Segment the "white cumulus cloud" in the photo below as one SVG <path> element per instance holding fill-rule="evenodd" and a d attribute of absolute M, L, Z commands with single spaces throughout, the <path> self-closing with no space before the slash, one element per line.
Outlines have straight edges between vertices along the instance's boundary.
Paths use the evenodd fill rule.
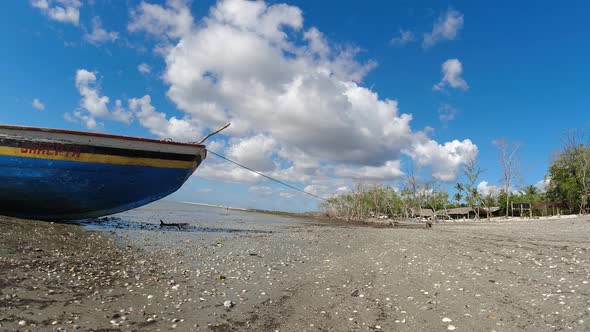
<path fill-rule="evenodd" d="M 103 28 L 100 18 L 96 15 L 92 20 L 92 30 L 84 34 L 84 39 L 90 43 L 95 45 L 100 44 L 106 42 L 112 42 L 118 39 L 118 33 L 113 31 L 108 31 Z"/>
<path fill-rule="evenodd" d="M 227 151 L 227 156 L 240 163 L 262 172 L 274 171 L 275 165 L 272 159 L 272 155 L 276 148 L 276 142 L 273 138 L 262 135 L 257 135 L 249 137 L 236 139 L 235 141 Z"/>
<path fill-rule="evenodd" d="M 412 157 L 416 162 L 418 166 L 431 166 L 432 170 L 432 176 L 436 179 L 447 182 L 452 181 L 456 179 L 461 166 L 477 156 L 478 150 L 477 146 L 468 139 L 462 141 L 456 140 L 442 144 L 428 138 L 424 135 L 420 135 L 422 136 L 414 142 L 411 149 L 406 150 L 406 153 Z"/>
<path fill-rule="evenodd" d="M 252 193 L 256 194 L 260 196 L 272 196 L 274 191 L 273 188 L 266 186 L 250 186 L 248 189 L 249 192 Z"/>
<path fill-rule="evenodd" d="M 400 176 L 401 155 L 405 154 L 420 161 L 420 166 L 431 166 L 434 177 L 451 180 L 463 162 L 477 153 L 477 147 L 469 140 L 438 143 L 428 138 L 425 132 L 411 130 L 412 115 L 400 112 L 396 100 L 382 97 L 361 83 L 366 74 L 376 66 L 374 61 L 361 62 L 356 59 L 360 48 L 332 44 L 317 27 L 303 27 L 303 14 L 299 8 L 283 4 L 269 4 L 263 1 L 221 0 L 197 24 L 183 1 L 168 1 L 167 5 L 141 3 L 134 11 L 128 27 L 131 32 L 149 34 L 170 44 L 161 50 L 165 66 L 163 78 L 168 87 L 167 96 L 186 115 L 181 119 L 171 118 L 148 107 L 149 99 L 130 108 L 137 113 L 143 107 L 147 108 L 143 125 L 159 136 L 178 137 L 182 131 L 214 129 L 228 122 L 233 123 L 223 134 L 230 137 L 220 152 L 249 166 L 255 166 L 280 179 L 307 184 L 318 192 L 348 185 L 354 179 L 394 180 Z M 202 166 L 196 175 L 216 179 L 254 183 L 263 179 L 229 164 L 211 163 Z M 173 121 L 176 135 L 169 135 Z"/>
<path fill-rule="evenodd" d="M 201 136 L 201 130 L 188 118 L 179 119 L 175 117 L 168 119 L 165 113 L 157 112 L 155 108 L 151 103 L 151 98 L 148 94 L 140 98 L 135 98 L 129 99 L 129 108 L 137 118 L 142 126 L 150 130 L 153 134 L 163 138 L 168 138 L 181 141 L 195 141 Z"/>
<path fill-rule="evenodd" d="M 401 29 L 399 31 L 399 36 L 392 38 L 390 41 L 391 44 L 397 46 L 403 46 L 415 40 L 415 37 L 413 32 L 409 30 L 405 30 Z"/>
<path fill-rule="evenodd" d="M 177 38 L 186 35 L 192 30 L 193 24 L 193 18 L 185 2 L 180 0 L 171 0 L 167 1 L 168 6 L 165 8 L 159 5 L 147 3 L 142 1 L 138 7 L 131 12 L 132 19 L 128 26 L 128 30 L 132 32 L 141 30 L 146 31 L 156 36 L 167 37 L 173 37 Z"/>
<path fill-rule="evenodd" d="M 35 98 L 34 99 L 32 103 L 32 107 L 39 110 L 45 110 L 45 105 L 39 99 Z"/>
<path fill-rule="evenodd" d="M 439 91 L 443 89 L 444 87 L 449 86 L 452 88 L 456 88 L 464 90 L 468 90 L 468 85 L 466 81 L 461 77 L 463 71 L 463 67 L 461 62 L 457 59 L 447 59 L 442 65 L 441 70 L 443 74 L 441 81 L 433 86 L 433 90 Z"/>
<path fill-rule="evenodd" d="M 438 108 L 439 119 L 443 125 L 447 124 L 451 121 L 455 119 L 456 115 L 458 114 L 458 110 L 454 107 L 448 104 L 443 104 Z"/>
<path fill-rule="evenodd" d="M 75 77 L 76 86 L 82 98 L 80 102 L 80 109 L 71 114 L 69 113 L 65 115 L 66 120 L 75 122 L 80 121 L 89 129 L 97 129 L 103 125 L 96 120 L 100 118 L 127 123 L 132 122 L 132 114 L 124 109 L 120 100 L 115 100 L 115 108 L 111 111 L 108 109 L 109 97 L 101 95 L 100 87 L 97 83 L 97 78 L 95 73 L 84 69 L 78 69 Z"/>
<path fill-rule="evenodd" d="M 386 180 L 400 177 L 404 174 L 401 170 L 401 163 L 399 159 L 394 161 L 388 161 L 379 166 L 365 166 L 353 168 L 349 167 L 341 167 L 336 169 L 335 175 L 359 180 L 370 181 L 375 181 Z"/>
<path fill-rule="evenodd" d="M 236 167 L 232 164 L 228 163 L 221 163 L 214 161 L 214 157 L 208 157 L 207 162 L 202 164 L 199 168 L 197 175 L 207 179 L 225 182 L 244 183 L 254 184 L 264 179 L 263 177 L 259 175 L 242 168 Z"/>
<path fill-rule="evenodd" d="M 42 13 L 51 19 L 57 21 L 64 23 L 70 23 L 74 25 L 79 25 L 79 18 L 80 14 L 79 9 L 82 5 L 82 2 L 78 0 L 31 0 L 31 5 L 35 8 L 39 9 Z"/>
<path fill-rule="evenodd" d="M 449 9 L 443 16 L 439 17 L 435 23 L 431 32 L 429 33 L 425 33 L 423 37 L 423 47 L 426 48 L 430 47 L 441 41 L 448 40 L 454 40 L 457 36 L 459 32 L 462 28 L 464 23 L 464 18 L 463 14 L 453 9 Z"/>
<path fill-rule="evenodd" d="M 537 183 L 536 182 L 534 186 L 542 192 L 546 192 L 551 179 L 552 178 L 548 177 L 547 178 L 540 180 Z"/>
<path fill-rule="evenodd" d="M 477 190 L 482 196 L 486 196 L 490 195 L 493 197 L 497 197 L 501 190 L 501 188 L 497 187 L 497 186 L 489 184 L 487 181 L 482 181 L 477 185 Z"/>
<path fill-rule="evenodd" d="M 140 63 L 137 68 L 140 73 L 145 74 L 149 74 L 151 72 L 151 68 L 148 64 L 144 62 L 145 63 Z"/>

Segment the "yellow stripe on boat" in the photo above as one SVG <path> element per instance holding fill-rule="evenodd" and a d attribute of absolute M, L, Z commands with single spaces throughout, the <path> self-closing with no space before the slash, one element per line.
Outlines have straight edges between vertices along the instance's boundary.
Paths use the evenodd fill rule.
<path fill-rule="evenodd" d="M 69 154 L 57 154 L 51 155 L 23 153 L 21 147 L 4 147 L 0 146 L 0 156 L 9 156 L 27 158 L 54 160 L 72 161 L 90 163 L 97 163 L 118 165 L 139 166 L 166 168 L 179 168 L 194 169 L 197 165 L 197 161 L 167 160 L 163 159 L 147 158 L 131 157 L 96 154 L 89 153 Z"/>

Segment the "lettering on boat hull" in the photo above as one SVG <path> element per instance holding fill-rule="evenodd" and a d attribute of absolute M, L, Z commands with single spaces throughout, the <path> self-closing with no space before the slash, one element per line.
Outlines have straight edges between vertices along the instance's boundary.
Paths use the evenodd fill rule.
<path fill-rule="evenodd" d="M 20 150 L 22 154 L 40 155 L 51 156 L 63 156 L 67 158 L 80 158 L 81 152 L 81 147 L 78 145 L 68 145 L 57 143 L 48 143 L 26 142 L 22 142 L 21 145 L 21 150 Z"/>

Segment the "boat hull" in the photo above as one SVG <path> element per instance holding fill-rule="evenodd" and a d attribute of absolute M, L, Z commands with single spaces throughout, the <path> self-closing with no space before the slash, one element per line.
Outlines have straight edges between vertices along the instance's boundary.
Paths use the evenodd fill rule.
<path fill-rule="evenodd" d="M 67 220 L 93 218 L 129 210 L 163 198 L 178 190 L 191 175 L 206 155 L 204 146 L 171 146 L 164 142 L 153 141 L 145 142 L 132 142 L 135 146 L 130 149 L 125 138 L 114 138 L 107 140 L 89 136 L 75 138 L 71 140 L 56 139 L 55 135 L 42 139 L 38 137 L 32 138 L 25 134 L 0 136 L 0 214 L 24 218 L 47 220 Z"/>

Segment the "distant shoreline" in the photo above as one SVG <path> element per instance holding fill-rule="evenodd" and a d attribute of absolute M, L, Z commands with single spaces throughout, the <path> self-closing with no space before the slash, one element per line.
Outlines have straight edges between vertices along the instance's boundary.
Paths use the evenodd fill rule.
<path fill-rule="evenodd" d="M 326 216 L 320 212 L 305 212 L 301 213 L 272 210 L 255 209 L 243 208 L 194 202 L 180 201 L 173 201 L 175 202 L 201 206 L 212 207 L 238 211 L 258 213 L 272 215 L 302 219 L 306 219 L 334 224 L 363 226 L 376 227 L 395 227 L 395 224 L 401 222 L 407 222 L 419 224 L 423 222 L 415 222 L 415 220 L 400 220 L 390 219 L 380 220 L 372 218 L 360 221 L 346 220 L 335 218 L 331 218 Z M 432 223 L 436 225 L 470 224 L 497 223 L 520 221 L 551 220 L 559 220 L 583 217 L 582 215 L 560 215 L 528 218 L 512 217 L 506 218 L 502 216 L 498 217 L 492 217 L 491 219 L 483 218 L 478 220 L 472 219 L 462 219 L 438 221 Z"/>
<path fill-rule="evenodd" d="M 225 209 L 241 211 L 249 211 L 251 210 L 243 208 L 227 206 L 210 204 L 204 203 L 191 202 L 185 201 L 171 201 L 174 202 L 182 203 L 186 204 L 202 206 L 212 207 Z"/>
<path fill-rule="evenodd" d="M 193 202 L 181 201 L 172 201 L 174 202 L 187 204 L 201 206 L 211 207 L 231 210 L 257 213 L 287 217 L 300 218 L 325 221 L 328 220 L 332 221 L 333 219 L 324 218 L 320 217 L 318 212 L 306 212 L 302 213 L 281 211 L 246 208 L 233 207 L 220 205 Z"/>

